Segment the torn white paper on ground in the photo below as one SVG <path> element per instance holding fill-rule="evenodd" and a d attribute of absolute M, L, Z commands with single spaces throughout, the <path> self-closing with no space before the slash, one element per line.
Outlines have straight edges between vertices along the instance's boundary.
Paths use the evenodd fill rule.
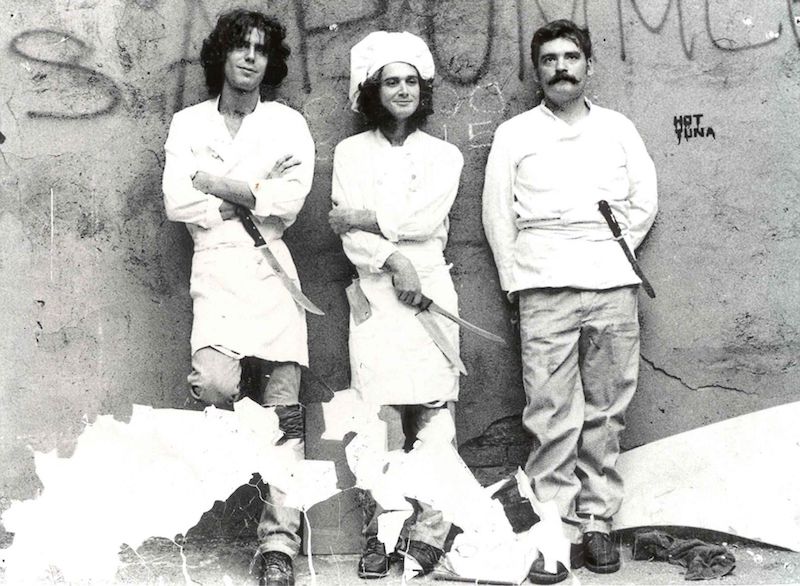
<path fill-rule="evenodd" d="M 524 473 L 519 468 L 513 479 L 521 495 L 527 498 L 541 520 L 528 530 L 514 535 L 509 523 L 505 528 L 498 521 L 493 531 L 484 526 L 479 526 L 456 536 L 451 550 L 444 558 L 441 570 L 437 571 L 437 577 L 452 578 L 520 584 L 525 581 L 531 565 L 541 551 L 545 558 L 545 567 L 550 566 L 555 574 L 557 561 L 566 562 L 568 568 L 569 543 L 562 533 L 560 517 L 554 503 L 542 503 L 536 499 Z M 488 498 L 498 490 L 503 482 L 483 489 Z M 491 500 L 499 507 L 499 501 Z M 505 517 L 501 507 L 499 512 Z"/>
<path fill-rule="evenodd" d="M 405 500 L 405 509 L 386 511 L 379 515 L 378 520 L 378 532 L 377 536 L 380 541 L 385 544 L 392 544 L 386 548 L 390 551 L 397 542 L 399 536 L 406 521 L 413 512 L 413 508 L 409 502 Z"/>
<path fill-rule="evenodd" d="M 619 458 L 619 472 L 625 480 L 626 494 L 621 510 L 615 517 L 615 529 L 663 525 L 706 528 L 800 551 L 800 467 L 800 401 L 744 415 L 660 440 L 626 452 Z"/>
<path fill-rule="evenodd" d="M 285 494 L 284 506 L 306 511 L 315 504 L 322 502 L 340 492 L 337 486 L 337 478 L 334 462 L 330 461 L 300 460 L 292 470 L 288 482 L 279 487 Z"/>
<path fill-rule="evenodd" d="M 344 389 L 335 393 L 332 400 L 322 404 L 324 423 L 325 428 L 321 436 L 322 440 L 342 440 L 349 432 L 363 433 L 380 422 L 378 415 L 381 406 L 368 404 L 362 400 L 359 392 L 354 389 Z M 385 437 L 385 430 L 382 435 Z"/>
<path fill-rule="evenodd" d="M 459 576 L 474 579 L 507 581 L 517 584 L 525 580 L 529 569 L 541 546 L 553 560 L 567 560 L 569 545 L 561 533 L 561 522 L 556 510 L 556 522 L 553 526 L 551 509 L 537 502 L 539 516 L 549 521 L 538 529 L 515 535 L 500 502 L 491 498 L 495 489 L 489 492 L 479 484 L 452 444 L 455 428 L 449 411 L 442 408 L 419 435 L 413 449 L 408 454 L 401 450 L 385 451 L 385 437 L 356 436 L 346 448 L 348 462 L 356 477 L 358 486 L 372 491 L 373 497 L 388 512 L 379 515 L 379 525 L 388 515 L 392 530 L 391 535 L 378 535 L 389 551 L 396 544 L 396 533 L 401 527 L 396 510 L 406 497 L 423 502 L 442 512 L 445 519 L 460 527 L 464 532 L 457 537 L 453 549 L 444 562 L 447 571 L 439 576 Z M 416 573 L 413 561 L 407 559 L 403 578 L 409 581 Z M 552 527 L 558 531 L 554 545 L 539 542 L 553 537 Z"/>
<path fill-rule="evenodd" d="M 273 409 L 263 408 L 246 399 L 236 403 L 237 413 L 208 408 L 203 412 L 135 406 L 129 424 L 114 420 L 111 416 L 101 416 L 82 433 L 71 458 L 58 458 L 55 453 L 35 454 L 37 472 L 44 488 L 37 499 L 15 503 L 2 515 L 5 528 L 14 534 L 14 542 L 5 552 L 8 584 L 36 583 L 55 567 L 66 582 L 112 583 L 119 564 L 118 553 L 123 543 L 135 549 L 150 536 L 172 538 L 189 530 L 217 499 L 224 499 L 249 480 L 255 471 L 289 488 L 300 479 L 310 485 L 315 474 L 320 474 L 317 487 L 300 495 L 298 503 L 309 508 L 314 498 L 327 498 L 331 491 L 331 471 L 328 467 L 297 463 L 292 445 L 274 446 L 274 440 L 282 435 Z"/>
<path fill-rule="evenodd" d="M 556 505 L 554 501 L 542 502 L 535 497 L 529 479 L 519 467 L 515 475 L 518 489 L 521 495 L 528 499 L 540 520 L 530 530 L 532 541 L 536 544 L 539 551 L 543 556 L 545 561 L 545 571 L 556 573 L 557 569 L 557 562 L 561 562 L 565 568 L 570 568 L 570 543 L 563 534 L 562 521 Z"/>

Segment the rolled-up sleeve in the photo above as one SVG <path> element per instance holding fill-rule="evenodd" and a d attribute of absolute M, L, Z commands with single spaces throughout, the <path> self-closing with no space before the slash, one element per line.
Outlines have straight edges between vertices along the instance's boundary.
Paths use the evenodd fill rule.
<path fill-rule="evenodd" d="M 632 123 L 628 122 L 623 128 L 622 142 L 626 155 L 626 166 L 629 183 L 629 208 L 628 212 L 629 228 L 629 234 L 632 246 L 636 248 L 640 245 L 653 223 L 657 212 L 657 179 L 655 166 L 647 151 L 646 146 Z"/>
<path fill-rule="evenodd" d="M 214 196 L 195 189 L 192 184 L 192 177 L 198 170 L 196 161 L 191 149 L 190 130 L 185 123 L 185 119 L 179 113 L 173 117 L 165 146 L 165 163 L 162 184 L 166 214 L 171 221 L 193 224 L 206 229 L 222 223 L 222 219 L 219 210 L 222 200 Z"/>
<path fill-rule="evenodd" d="M 457 195 L 460 177 L 463 166 L 463 157 L 456 147 L 448 145 L 446 150 L 440 153 L 430 152 L 427 160 L 423 164 L 427 167 L 423 176 L 427 179 L 420 184 L 425 197 L 418 198 L 419 205 L 409 210 L 408 214 L 393 214 L 380 207 L 376 211 L 377 221 L 381 231 L 388 240 L 395 242 L 402 240 L 427 240 L 446 220 Z"/>
<path fill-rule="evenodd" d="M 398 248 L 383 236 L 359 230 L 352 230 L 341 235 L 344 251 L 350 261 L 358 268 L 373 273 L 379 273 L 390 255 Z M 331 199 L 334 207 L 339 205 L 350 208 L 364 209 L 361 199 L 358 195 L 358 176 L 349 160 L 351 156 L 337 147 L 334 156 Z"/>
<path fill-rule="evenodd" d="M 513 275 L 514 253 L 518 231 L 516 223 L 516 214 L 513 207 L 514 201 L 513 189 L 516 166 L 513 156 L 509 149 L 509 139 L 501 125 L 496 132 L 487 162 L 482 199 L 482 218 L 485 233 L 495 260 L 501 287 L 504 291 L 514 291 L 515 287 Z"/>
<path fill-rule="evenodd" d="M 299 160 L 300 164 L 292 168 L 281 178 L 260 178 L 249 180 L 248 184 L 256 202 L 253 212 L 256 216 L 265 217 L 272 216 L 280 218 L 288 228 L 294 222 L 303 205 L 312 185 L 315 163 L 315 146 L 306 122 L 298 113 L 293 119 L 292 127 L 286 130 L 286 138 L 291 137 L 292 142 L 287 144 L 286 153 Z"/>

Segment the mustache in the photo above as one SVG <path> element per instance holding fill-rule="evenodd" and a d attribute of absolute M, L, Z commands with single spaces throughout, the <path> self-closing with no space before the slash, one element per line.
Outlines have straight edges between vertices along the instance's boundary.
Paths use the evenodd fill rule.
<path fill-rule="evenodd" d="M 574 77 L 566 73 L 557 73 L 548 83 L 548 85 L 552 85 L 561 81 L 567 81 L 574 84 L 578 84 L 578 80 Z"/>

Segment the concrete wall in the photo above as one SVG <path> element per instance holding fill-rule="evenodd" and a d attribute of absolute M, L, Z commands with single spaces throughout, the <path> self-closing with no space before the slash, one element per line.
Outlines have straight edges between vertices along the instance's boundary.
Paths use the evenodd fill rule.
<path fill-rule="evenodd" d="M 640 255 L 659 298 L 641 298 L 643 332 L 641 388 L 632 406 L 624 444 L 627 448 L 728 417 L 797 399 L 800 336 L 798 102 L 800 91 L 800 2 L 768 0 L 605 0 L 601 2 L 525 0 L 360 0 L 356 1 L 282 0 L 258 4 L 286 21 L 293 54 L 281 98 L 307 116 L 318 148 L 315 185 L 299 220 L 287 236 L 309 296 L 327 311 L 326 318 L 309 317 L 312 367 L 336 389 L 348 385 L 345 295 L 351 271 L 326 223 L 333 146 L 357 128 L 346 101 L 349 47 L 374 28 L 406 29 L 422 34 L 433 47 L 437 63 L 436 110 L 427 130 L 458 144 L 466 158 L 462 187 L 453 210 L 449 251 L 464 317 L 514 337 L 479 220 L 484 165 L 494 128 L 503 120 L 532 106 L 533 92 L 527 45 L 534 29 L 550 18 L 570 16 L 591 26 L 596 49 L 591 99 L 626 113 L 637 125 L 659 170 L 661 213 Z M 186 392 L 191 317 L 188 281 L 191 247 L 185 228 L 165 221 L 160 191 L 164 139 L 172 112 L 204 98 L 198 48 L 218 13 L 234 3 L 215 0 L 0 0 L 0 304 L 0 511 L 13 499 L 30 498 L 39 487 L 29 447 L 68 454 L 85 421 L 107 412 L 125 419 L 133 403 L 194 408 Z M 502 349 L 463 333 L 462 354 L 471 374 L 463 379 L 457 424 L 464 455 L 487 478 L 524 458 L 528 444 L 517 423 L 523 401 L 517 347 Z M 705 136 L 676 137 L 675 120 L 685 115 Z M 320 385 L 305 381 L 306 397 L 321 396 Z"/>

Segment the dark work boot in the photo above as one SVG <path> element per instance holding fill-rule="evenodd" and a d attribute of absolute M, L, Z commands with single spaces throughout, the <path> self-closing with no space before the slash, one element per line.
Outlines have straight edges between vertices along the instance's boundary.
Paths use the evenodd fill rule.
<path fill-rule="evenodd" d="M 554 574 L 546 571 L 544 558 L 541 552 L 532 565 L 528 575 L 529 581 L 535 584 L 555 584 L 565 580 L 568 576 L 568 571 L 561 562 L 557 562 L 556 573 Z M 584 566 L 584 550 L 582 542 L 581 544 L 570 544 L 570 565 L 573 570 Z"/>
<path fill-rule="evenodd" d="M 261 554 L 261 573 L 259 583 L 260 586 L 294 586 L 294 576 L 292 560 L 289 556 L 281 552 L 269 551 Z"/>
<path fill-rule="evenodd" d="M 368 537 L 368 539 L 358 565 L 358 576 L 363 579 L 376 579 L 385 577 L 389 573 L 390 565 L 390 559 L 386 552 L 384 544 L 375 536 Z"/>
<path fill-rule="evenodd" d="M 404 552 L 406 556 L 414 559 L 422 569 L 421 575 L 426 575 L 433 571 L 444 553 L 441 549 L 435 547 L 423 542 L 414 540 L 408 541 L 408 549 Z"/>
<path fill-rule="evenodd" d="M 618 548 L 609 534 L 601 532 L 594 531 L 592 532 L 586 532 L 583 537 L 584 550 L 585 554 L 585 565 L 591 572 L 603 574 L 617 572 L 620 568 L 620 557 Z"/>

